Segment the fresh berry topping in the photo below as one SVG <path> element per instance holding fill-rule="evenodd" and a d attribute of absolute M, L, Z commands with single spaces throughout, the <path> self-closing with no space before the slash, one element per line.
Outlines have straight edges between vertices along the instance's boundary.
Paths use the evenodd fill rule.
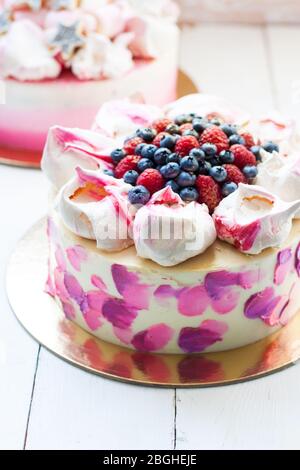
<path fill-rule="evenodd" d="M 242 145 L 238 144 L 234 145 L 230 148 L 230 149 L 234 156 L 234 164 L 241 169 L 242 169 L 247 165 L 256 165 L 256 159 L 252 152 L 251 152 Z"/>
<path fill-rule="evenodd" d="M 238 189 L 238 185 L 236 183 L 232 182 L 226 182 L 228 183 L 224 183 L 224 185 L 222 187 L 222 194 L 225 198 L 226 197 L 230 194 L 234 192 Z"/>
<path fill-rule="evenodd" d="M 141 155 L 143 158 L 147 158 L 152 160 L 154 159 L 154 155 L 158 148 L 154 145 L 149 144 L 145 144 L 142 150 Z"/>
<path fill-rule="evenodd" d="M 216 183 L 212 177 L 204 175 L 198 175 L 196 182 L 196 187 L 198 191 L 199 195 L 199 202 L 207 205 L 210 212 L 213 212 L 216 207 L 217 207 L 221 200 L 221 193 L 220 186 Z"/>
<path fill-rule="evenodd" d="M 253 137 L 251 133 L 244 131 L 243 131 L 239 134 L 244 138 L 246 147 L 250 149 L 253 146 L 255 146 L 255 142 Z"/>
<path fill-rule="evenodd" d="M 198 170 L 199 166 L 199 164 L 197 160 L 192 156 L 185 156 L 187 157 L 183 157 L 180 162 L 180 168 L 185 171 L 191 172 L 195 172 Z"/>
<path fill-rule="evenodd" d="M 124 145 L 124 152 L 125 150 L 126 154 L 131 155 L 135 153 L 135 150 L 138 145 L 142 143 L 143 143 L 143 139 L 139 137 L 134 137 L 136 138 L 132 138 L 126 141 Z"/>
<path fill-rule="evenodd" d="M 192 186 L 194 185 L 196 180 L 196 176 L 190 173 L 183 171 L 178 175 L 178 176 L 176 180 L 177 184 L 181 187 L 185 187 Z"/>
<path fill-rule="evenodd" d="M 203 175 L 208 175 L 210 170 L 212 167 L 212 166 L 209 162 L 205 161 L 206 162 L 199 162 L 198 174 Z"/>
<path fill-rule="evenodd" d="M 221 166 L 221 164 L 220 160 L 218 156 L 213 156 L 215 157 L 210 158 L 209 162 L 212 167 L 217 166 Z"/>
<path fill-rule="evenodd" d="M 173 162 L 178 163 L 180 162 L 180 158 L 178 154 L 177 153 L 173 153 L 171 154 L 167 157 L 166 162 L 167 163 Z"/>
<path fill-rule="evenodd" d="M 133 170 L 130 170 L 126 172 L 123 177 L 125 183 L 132 184 L 130 185 L 135 185 L 139 174 L 137 171 Z"/>
<path fill-rule="evenodd" d="M 160 132 L 162 133 L 158 133 L 154 139 L 152 143 L 154 143 L 152 144 L 158 147 L 160 147 L 161 140 L 166 137 L 170 136 L 171 135 L 166 132 Z"/>
<path fill-rule="evenodd" d="M 193 126 L 192 123 L 184 123 L 186 124 L 182 124 L 179 128 L 179 129 L 182 134 L 186 131 L 188 131 L 193 130 Z"/>
<path fill-rule="evenodd" d="M 195 148 L 197 149 L 192 149 L 189 154 L 189 156 L 196 158 L 197 161 L 200 162 L 204 162 L 205 160 L 205 152 L 201 149 Z"/>
<path fill-rule="evenodd" d="M 234 156 L 232 152 L 228 150 L 223 150 L 225 151 L 220 152 L 219 157 L 220 163 L 233 163 L 234 161 Z"/>
<path fill-rule="evenodd" d="M 210 122 L 211 125 L 220 126 L 222 122 L 217 118 L 215 117 L 211 119 Z"/>
<path fill-rule="evenodd" d="M 180 188 L 178 184 L 173 180 L 170 180 L 166 182 L 165 187 L 171 187 L 172 190 L 177 193 L 180 191 Z"/>
<path fill-rule="evenodd" d="M 154 164 L 151 160 L 146 158 L 143 158 L 138 162 L 137 167 L 139 172 L 141 173 L 145 170 L 150 168 L 154 168 Z"/>
<path fill-rule="evenodd" d="M 225 123 L 221 125 L 220 128 L 227 136 L 228 137 L 233 136 L 231 135 L 236 134 L 236 128 L 233 126 Z"/>
<path fill-rule="evenodd" d="M 210 143 L 206 143 L 201 146 L 201 150 L 205 153 L 206 157 L 206 158 L 210 158 L 217 154 L 217 149 L 216 145 Z"/>
<path fill-rule="evenodd" d="M 259 146 L 254 146 L 252 147 L 251 147 L 250 151 L 255 155 L 256 159 L 257 163 L 258 162 L 262 161 L 261 152 L 261 147 Z"/>
<path fill-rule="evenodd" d="M 133 188 L 128 192 L 128 198 L 130 203 L 133 204 L 139 204 L 143 205 L 147 203 L 148 202 L 150 198 L 150 194 L 148 190 L 143 186 L 137 186 Z"/>
<path fill-rule="evenodd" d="M 158 133 L 164 132 L 169 125 L 173 125 L 173 121 L 172 120 L 167 118 L 162 118 L 164 119 L 159 119 L 154 121 L 152 124 L 152 126 L 156 131 Z"/>
<path fill-rule="evenodd" d="M 243 172 L 246 178 L 248 179 L 252 179 L 256 178 L 257 174 L 258 174 L 258 170 L 256 166 L 246 166 L 243 168 Z"/>
<path fill-rule="evenodd" d="M 157 133 L 156 130 L 155 130 L 151 128 L 145 128 L 143 129 L 138 129 L 136 133 L 137 137 L 139 137 L 148 143 L 152 142 Z"/>
<path fill-rule="evenodd" d="M 160 141 L 160 147 L 164 147 L 169 149 L 172 150 L 173 150 L 175 145 L 175 141 L 174 137 L 170 135 L 165 135 Z"/>
<path fill-rule="evenodd" d="M 195 187 L 186 187 L 180 191 L 180 195 L 181 199 L 185 202 L 190 202 L 197 201 L 199 197 L 199 194 Z"/>
<path fill-rule="evenodd" d="M 225 168 L 221 166 L 215 166 L 213 167 L 212 167 L 209 173 L 209 174 L 213 179 L 219 183 L 224 182 L 227 178 L 227 172 Z"/>
<path fill-rule="evenodd" d="M 268 142 L 263 145 L 263 149 L 268 152 L 270 153 L 275 152 L 273 151 L 279 152 L 279 148 L 277 144 L 273 142 L 269 141 L 271 142 Z"/>
<path fill-rule="evenodd" d="M 149 191 L 151 195 L 163 188 L 165 182 L 163 177 L 157 169 L 147 169 L 138 177 L 137 184 L 145 187 Z"/>
<path fill-rule="evenodd" d="M 234 134 L 229 137 L 229 142 L 230 146 L 238 144 L 243 145 L 245 145 L 245 139 L 241 136 L 238 134 Z"/>
<path fill-rule="evenodd" d="M 140 143 L 142 144 L 138 144 L 135 149 L 135 155 L 137 155 L 141 156 L 142 154 L 143 149 L 148 145 L 144 143 Z"/>
<path fill-rule="evenodd" d="M 172 179 L 177 177 L 180 172 L 180 167 L 178 163 L 174 162 L 171 162 L 161 167 L 160 172 L 165 179 Z"/>
<path fill-rule="evenodd" d="M 132 170 L 137 170 L 137 165 L 140 159 L 140 157 L 136 155 L 129 155 L 119 162 L 115 169 L 115 177 L 118 178 L 123 178 L 124 175 L 127 171 Z"/>
<path fill-rule="evenodd" d="M 232 164 L 226 164 L 223 166 L 227 173 L 227 179 L 229 182 L 233 182 L 236 184 L 242 183 L 246 183 L 246 178 L 238 167 Z"/>
<path fill-rule="evenodd" d="M 163 148 L 157 149 L 154 155 L 154 160 L 156 164 L 161 166 L 166 164 L 166 159 L 171 155 L 171 151 L 169 149 Z"/>
<path fill-rule="evenodd" d="M 194 130 L 200 134 L 207 128 L 208 128 L 209 124 L 207 120 L 200 118 L 195 118 L 193 121 L 193 126 Z"/>
<path fill-rule="evenodd" d="M 180 138 L 179 138 L 177 142 L 176 143 L 175 150 L 180 156 L 184 156 L 189 155 L 190 151 L 195 148 L 199 148 L 199 143 L 197 139 L 193 136 L 184 136 Z"/>
<path fill-rule="evenodd" d="M 200 144 L 201 146 L 208 143 L 213 144 L 217 147 L 217 151 L 218 153 L 229 148 L 229 144 L 227 135 L 218 127 L 216 126 L 212 126 L 203 131 L 203 132 L 200 139 Z"/>
<path fill-rule="evenodd" d="M 114 163 L 119 163 L 126 155 L 126 153 L 122 150 L 124 149 L 116 149 L 111 152 L 111 156 Z"/>
<path fill-rule="evenodd" d="M 188 114 L 184 114 L 177 116 L 175 119 L 175 124 L 179 126 L 180 126 L 187 123 L 191 123 L 193 120 L 193 116 Z"/>
<path fill-rule="evenodd" d="M 180 127 L 173 123 L 172 123 L 168 125 L 165 130 L 166 132 L 172 135 L 175 135 L 180 133 Z"/>
<path fill-rule="evenodd" d="M 182 133 L 183 136 L 192 136 L 196 138 L 198 140 L 200 136 L 199 137 L 199 133 L 192 129 L 193 130 L 187 130 Z"/>

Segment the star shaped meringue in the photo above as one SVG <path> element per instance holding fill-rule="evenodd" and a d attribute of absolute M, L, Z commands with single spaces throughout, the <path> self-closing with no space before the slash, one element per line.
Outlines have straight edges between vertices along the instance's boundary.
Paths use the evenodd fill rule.
<path fill-rule="evenodd" d="M 11 21 L 11 18 L 9 13 L 5 11 L 4 12 L 0 14 L 0 35 L 4 34 L 8 32 Z"/>
<path fill-rule="evenodd" d="M 53 10 L 61 10 L 65 9 L 70 10 L 75 9 L 78 5 L 78 0 L 51 0 L 50 5 Z"/>
<path fill-rule="evenodd" d="M 83 37 L 80 33 L 80 26 L 78 22 L 77 22 L 72 25 L 68 26 L 61 24 L 58 25 L 58 30 L 55 36 L 52 40 L 50 45 L 56 49 L 60 52 L 63 60 L 68 61 L 72 56 L 77 48 L 83 46 L 85 41 Z"/>

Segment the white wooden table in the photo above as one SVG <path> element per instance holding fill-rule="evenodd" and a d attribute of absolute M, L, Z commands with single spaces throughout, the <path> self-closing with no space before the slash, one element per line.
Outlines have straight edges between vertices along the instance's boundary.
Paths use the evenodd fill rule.
<path fill-rule="evenodd" d="M 257 381 L 219 388 L 187 390 L 150 389 L 113 382 L 88 374 L 65 363 L 34 342 L 17 323 L 8 305 L 4 288 L 5 266 L 18 239 L 46 210 L 48 185 L 41 172 L 0 166 L 0 276 L 2 286 L 0 290 L 0 449 L 240 449 L 277 449 L 300 448 L 300 364 L 279 373 Z M 275 107 L 296 113 L 300 105 L 300 64 L 297 49 L 300 39 L 300 29 L 296 27 L 273 26 L 269 27 L 211 26 L 184 29 L 181 53 L 181 65 L 197 82 L 203 91 L 219 94 L 247 107 L 253 112 Z"/>

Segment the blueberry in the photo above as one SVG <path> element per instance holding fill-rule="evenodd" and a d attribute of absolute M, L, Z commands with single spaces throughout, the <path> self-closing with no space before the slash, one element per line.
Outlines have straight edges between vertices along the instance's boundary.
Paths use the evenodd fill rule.
<path fill-rule="evenodd" d="M 215 157 L 210 158 L 209 162 L 212 167 L 218 166 L 222 166 L 221 165 L 220 159 L 216 156 L 213 156 Z"/>
<path fill-rule="evenodd" d="M 114 171 L 110 169 L 106 169 L 102 172 L 105 174 L 109 176 L 115 177 L 114 176 Z"/>
<path fill-rule="evenodd" d="M 212 178 L 216 181 L 218 182 L 222 182 L 226 180 L 227 176 L 227 172 L 226 169 L 221 166 L 214 166 L 216 167 L 212 167 L 209 173 Z"/>
<path fill-rule="evenodd" d="M 216 118 L 214 118 L 210 120 L 210 124 L 216 126 L 220 126 L 221 124 L 220 120 Z"/>
<path fill-rule="evenodd" d="M 183 189 L 179 192 L 181 199 L 185 202 L 190 202 L 195 201 L 199 198 L 199 194 L 197 190 L 195 188 L 191 187 L 187 187 Z"/>
<path fill-rule="evenodd" d="M 229 137 L 229 141 L 230 145 L 237 145 L 235 144 L 245 145 L 245 139 L 241 136 L 238 134 L 233 134 Z"/>
<path fill-rule="evenodd" d="M 219 157 L 221 163 L 233 163 L 234 161 L 234 156 L 232 152 L 228 150 L 224 150 L 220 152 Z"/>
<path fill-rule="evenodd" d="M 141 154 L 142 157 L 145 158 L 153 159 L 154 157 L 155 152 L 157 151 L 157 147 L 155 145 L 147 144 L 139 144 L 143 146 Z"/>
<path fill-rule="evenodd" d="M 179 126 L 175 124 L 169 124 L 166 128 L 166 130 L 165 131 L 170 134 L 179 134 L 180 132 Z"/>
<path fill-rule="evenodd" d="M 146 142 L 152 142 L 156 134 L 155 130 L 150 128 L 142 128 L 144 129 L 139 129 L 136 131 L 136 135 L 141 138 Z"/>
<path fill-rule="evenodd" d="M 279 152 L 279 146 L 275 143 L 271 141 L 268 142 L 263 145 L 264 150 L 270 153 L 275 152 L 273 151 Z"/>
<path fill-rule="evenodd" d="M 206 161 L 204 162 L 200 162 L 199 165 L 198 174 L 204 175 L 208 175 L 211 168 L 212 167 L 210 163 Z"/>
<path fill-rule="evenodd" d="M 138 177 L 140 175 L 134 170 L 130 170 L 126 172 L 123 177 L 125 183 L 132 184 L 130 185 L 135 185 Z"/>
<path fill-rule="evenodd" d="M 203 150 L 196 148 L 195 148 L 190 151 L 189 156 L 196 158 L 197 161 L 199 162 L 203 162 L 205 159 L 205 152 Z"/>
<path fill-rule="evenodd" d="M 185 136 L 192 136 L 198 139 L 199 137 L 199 133 L 196 131 L 191 129 L 189 130 L 184 131 L 182 135 Z"/>
<path fill-rule="evenodd" d="M 171 162 L 161 167 L 160 172 L 162 176 L 166 179 L 171 179 L 175 178 L 179 175 L 180 171 L 180 168 L 178 163 L 174 162 Z"/>
<path fill-rule="evenodd" d="M 170 186 L 175 193 L 178 193 L 180 189 L 179 185 L 173 180 L 170 180 L 166 182 L 165 187 L 166 187 Z"/>
<path fill-rule="evenodd" d="M 167 157 L 171 154 L 171 150 L 165 148 L 161 148 L 157 150 L 156 151 L 154 155 L 154 160 L 157 165 L 164 165 L 166 162 Z"/>
<path fill-rule="evenodd" d="M 183 171 L 178 175 L 178 176 L 176 180 L 179 186 L 184 187 L 192 186 L 194 185 L 196 180 L 196 176 L 187 172 Z"/>
<path fill-rule="evenodd" d="M 193 121 L 193 127 L 196 132 L 201 133 L 209 126 L 208 122 L 204 119 L 195 118 Z"/>
<path fill-rule="evenodd" d="M 252 179 L 256 177 L 258 172 L 258 171 L 257 167 L 253 165 L 253 166 L 248 165 L 243 168 L 243 172 L 247 179 Z"/>
<path fill-rule="evenodd" d="M 260 151 L 261 153 L 261 147 L 257 145 L 256 146 L 252 146 L 250 150 L 251 150 L 251 151 L 254 155 L 255 156 L 257 161 L 261 161 L 262 159 Z"/>
<path fill-rule="evenodd" d="M 167 157 L 166 162 L 167 163 L 173 162 L 178 163 L 180 162 L 180 157 L 177 153 L 173 153 L 171 154 Z"/>
<path fill-rule="evenodd" d="M 221 130 L 229 137 L 236 133 L 236 128 L 234 126 L 227 124 L 222 124 L 220 127 Z"/>
<path fill-rule="evenodd" d="M 126 155 L 126 154 L 122 149 L 118 148 L 119 149 L 114 149 L 111 153 L 112 160 L 116 163 L 119 163 Z"/>
<path fill-rule="evenodd" d="M 183 114 L 175 117 L 175 124 L 180 126 L 181 125 L 188 123 L 190 123 L 194 120 L 193 119 L 192 115 L 187 114 Z"/>
<path fill-rule="evenodd" d="M 173 149 L 175 145 L 175 138 L 170 135 L 171 136 L 166 136 L 161 139 L 160 143 L 160 147 L 169 148 L 167 149 L 173 150 Z"/>
<path fill-rule="evenodd" d="M 135 149 L 135 154 L 139 156 L 143 155 L 142 154 L 142 152 L 145 146 L 146 148 L 147 144 L 143 143 L 140 144 L 138 144 Z"/>
<path fill-rule="evenodd" d="M 139 185 L 131 189 L 128 193 L 128 198 L 130 203 L 133 204 L 139 204 L 143 205 L 147 203 L 149 201 L 150 197 L 150 192 L 143 186 Z"/>
<path fill-rule="evenodd" d="M 195 157 L 191 156 L 185 156 L 187 157 L 183 157 L 180 162 L 180 168 L 185 171 L 192 172 L 194 172 L 198 170 L 199 166 L 198 162 Z"/>
<path fill-rule="evenodd" d="M 146 158 L 142 158 L 137 164 L 137 165 L 139 172 L 143 172 L 145 170 L 149 168 L 154 168 L 154 164 L 151 160 Z"/>
<path fill-rule="evenodd" d="M 211 157 L 217 154 L 217 149 L 216 145 L 208 143 L 206 143 L 201 146 L 201 150 L 203 150 L 206 155 L 206 157 Z"/>
<path fill-rule="evenodd" d="M 238 186 L 236 183 L 232 182 L 227 182 L 226 184 L 225 182 L 222 188 L 222 195 L 225 196 L 225 197 L 234 192 L 237 190 Z"/>

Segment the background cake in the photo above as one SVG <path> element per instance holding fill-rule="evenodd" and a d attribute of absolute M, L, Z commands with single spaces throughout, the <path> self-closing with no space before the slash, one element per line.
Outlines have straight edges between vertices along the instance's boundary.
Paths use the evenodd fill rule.
<path fill-rule="evenodd" d="M 0 150 L 2 157 L 23 159 L 27 152 L 38 161 L 50 126 L 58 122 L 66 126 L 90 127 L 95 114 L 101 104 L 109 99 L 135 95 L 137 100 L 161 105 L 175 98 L 177 73 L 178 33 L 176 22 L 178 10 L 170 0 L 157 0 L 153 2 L 129 0 L 108 1 L 104 0 L 53 0 L 33 1 L 5 0 L 0 7 L 0 75 L 5 81 L 5 104 L 0 116 Z"/>

